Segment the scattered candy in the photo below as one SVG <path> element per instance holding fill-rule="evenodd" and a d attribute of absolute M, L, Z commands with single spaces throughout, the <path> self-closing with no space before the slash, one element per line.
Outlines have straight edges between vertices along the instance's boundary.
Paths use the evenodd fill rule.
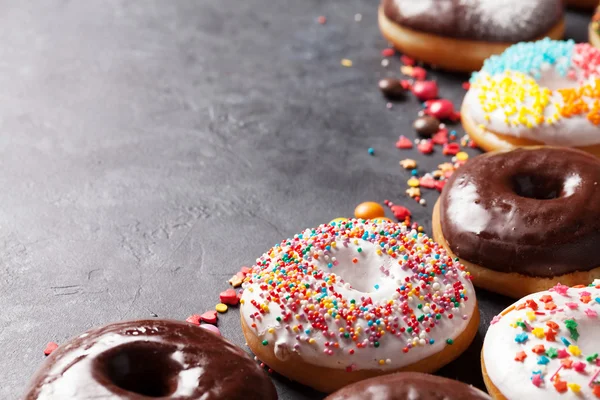
<path fill-rule="evenodd" d="M 421 193 L 419 188 L 415 187 L 410 187 L 410 188 L 406 190 L 407 195 L 412 198 L 419 197 L 421 196 Z"/>
<path fill-rule="evenodd" d="M 368 152 L 370 155 L 374 155 L 375 154 L 375 150 L 372 148 L 370 148 L 369 147 Z"/>
<path fill-rule="evenodd" d="M 383 207 L 379 203 L 373 202 L 363 202 L 356 207 L 354 212 L 355 217 L 361 219 L 371 219 L 385 216 L 385 211 Z"/>
<path fill-rule="evenodd" d="M 356 14 L 355 14 L 354 18 L 355 22 L 360 22 L 362 19 L 362 14 L 358 13 Z"/>
<path fill-rule="evenodd" d="M 199 327 L 205 329 L 219 336 L 221 336 L 221 333 L 219 329 L 215 325 L 209 324 L 203 324 Z"/>
<path fill-rule="evenodd" d="M 399 162 L 402 167 L 406 169 L 411 169 L 411 170 L 417 167 L 417 164 L 415 160 L 411 159 L 404 159 Z"/>
<path fill-rule="evenodd" d="M 319 16 L 317 19 L 318 23 L 323 25 L 324 24 L 327 22 L 327 18 L 324 16 Z"/>
<path fill-rule="evenodd" d="M 213 310 L 211 310 L 206 312 L 201 315 L 200 316 L 201 321 L 211 324 L 215 324 L 217 321 L 217 312 Z"/>
<path fill-rule="evenodd" d="M 392 78 L 386 78 L 379 81 L 379 88 L 384 96 L 391 99 L 396 99 L 404 97 L 406 92 L 406 88 L 405 87 L 400 80 Z"/>
<path fill-rule="evenodd" d="M 186 319 L 186 322 L 196 325 L 200 325 L 201 317 L 200 315 L 194 314 L 193 314 Z"/>
<path fill-rule="evenodd" d="M 46 346 L 43 352 L 45 353 L 43 354 L 47 356 L 49 355 L 55 350 L 58 348 L 58 344 L 54 342 L 48 342 Z"/>
<path fill-rule="evenodd" d="M 460 148 L 459 144 L 457 143 L 449 143 L 443 146 L 443 154 L 446 155 L 455 155 L 459 152 Z"/>
<path fill-rule="evenodd" d="M 413 124 L 413 128 L 419 136 L 429 138 L 440 130 L 440 121 L 436 117 L 430 116 L 423 116 L 416 119 Z"/>
<path fill-rule="evenodd" d="M 412 92 L 418 99 L 422 101 L 431 100 L 437 98 L 438 94 L 438 87 L 436 81 L 418 81 L 413 84 L 412 88 Z"/>
<path fill-rule="evenodd" d="M 383 50 L 382 51 L 381 53 L 383 57 L 390 57 L 394 55 L 395 54 L 395 50 L 392 48 L 387 48 Z"/>
<path fill-rule="evenodd" d="M 433 144 L 431 140 L 423 140 L 417 145 L 417 149 L 422 153 L 425 154 L 429 154 L 433 152 Z"/>
<path fill-rule="evenodd" d="M 227 304 L 219 303 L 215 306 L 215 310 L 220 313 L 224 313 L 227 312 L 228 308 Z"/>
<path fill-rule="evenodd" d="M 411 212 L 405 207 L 393 204 L 391 201 L 385 200 L 384 203 L 387 207 L 388 206 L 394 215 L 394 217 L 398 219 L 400 221 L 409 221 L 411 216 Z"/>
<path fill-rule="evenodd" d="M 439 119 L 449 119 L 455 121 L 460 119 L 460 114 L 454 110 L 454 105 L 449 100 L 443 99 L 439 99 L 435 100 L 430 100 L 425 102 L 425 114 L 435 117 Z"/>
<path fill-rule="evenodd" d="M 416 64 L 415 60 L 405 55 L 402 55 L 400 58 L 401 62 L 405 65 L 409 66 L 413 66 Z"/>
<path fill-rule="evenodd" d="M 353 62 L 351 60 L 347 59 L 342 59 L 341 61 L 341 65 L 345 67 L 351 67 L 353 66 Z"/>
<path fill-rule="evenodd" d="M 413 146 L 411 140 L 402 135 L 396 143 L 396 147 L 400 149 L 411 149 Z"/>
<path fill-rule="evenodd" d="M 230 305 L 237 305 L 239 301 L 236 291 L 233 289 L 228 289 L 220 293 L 220 299 L 221 303 L 227 304 Z"/>

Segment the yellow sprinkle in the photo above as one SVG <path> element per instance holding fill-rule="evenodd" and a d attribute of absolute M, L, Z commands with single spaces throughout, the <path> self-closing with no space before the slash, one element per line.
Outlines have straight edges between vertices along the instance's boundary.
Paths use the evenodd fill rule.
<path fill-rule="evenodd" d="M 533 321 L 537 319 L 536 318 L 535 312 L 531 311 L 527 311 L 526 314 L 527 317 L 529 321 Z M 539 328 L 534 328 L 537 329 Z"/>
<path fill-rule="evenodd" d="M 580 385 L 579 385 L 575 383 L 568 383 L 567 386 L 575 393 L 579 393 L 581 388 Z"/>
<path fill-rule="evenodd" d="M 464 161 L 468 160 L 469 156 L 466 152 L 458 152 L 456 155 L 456 159 L 459 161 Z"/>
<path fill-rule="evenodd" d="M 313 344 L 317 342 L 316 341 L 314 338 L 310 338 L 308 341 L 309 344 Z"/>
<path fill-rule="evenodd" d="M 275 329 L 271 327 L 271 328 L 268 329 L 268 332 L 272 334 L 275 332 Z"/>
<path fill-rule="evenodd" d="M 581 351 L 578 346 L 574 345 L 569 345 L 568 348 L 569 352 L 573 355 L 575 356 L 579 356 L 581 355 Z"/>
<path fill-rule="evenodd" d="M 347 221 L 347 218 L 339 217 L 338 217 L 329 222 L 330 226 L 333 223 L 337 223 L 335 224 L 341 223 Z M 332 243 L 332 244 L 333 245 L 335 242 Z"/>
<path fill-rule="evenodd" d="M 544 329 L 540 327 L 537 327 L 532 330 L 532 334 L 538 338 L 542 339 L 545 335 L 544 334 Z"/>
<path fill-rule="evenodd" d="M 216 311 L 220 313 L 225 313 L 228 309 L 227 305 L 226 305 L 222 303 L 218 303 L 215 307 Z"/>
<path fill-rule="evenodd" d="M 353 63 L 351 60 L 347 59 L 342 59 L 341 61 L 341 65 L 345 67 L 352 67 Z"/>
<path fill-rule="evenodd" d="M 410 187 L 419 187 L 420 183 L 419 184 L 419 179 L 413 177 L 408 180 L 407 183 Z"/>
<path fill-rule="evenodd" d="M 244 299 L 240 299 L 240 304 L 245 304 L 245 300 Z"/>
<path fill-rule="evenodd" d="M 385 364 L 385 360 L 384 359 L 380 359 L 379 362 L 380 365 L 384 365 Z"/>

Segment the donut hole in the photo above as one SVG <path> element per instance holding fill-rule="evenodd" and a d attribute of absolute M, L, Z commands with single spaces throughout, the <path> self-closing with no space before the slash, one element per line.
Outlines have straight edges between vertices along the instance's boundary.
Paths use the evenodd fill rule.
<path fill-rule="evenodd" d="M 519 197 L 529 198 L 539 200 L 549 200 L 561 197 L 564 182 L 562 180 L 546 176 L 531 174 L 523 174 L 512 177 L 512 183 L 513 190 Z"/>
<path fill-rule="evenodd" d="M 105 352 L 96 358 L 96 370 L 100 372 L 100 381 L 107 381 L 125 391 L 149 397 L 166 397 L 172 395 L 177 390 L 178 376 L 182 369 L 182 365 L 172 358 L 176 347 L 154 342 L 140 342 L 126 344 L 116 347 Z"/>

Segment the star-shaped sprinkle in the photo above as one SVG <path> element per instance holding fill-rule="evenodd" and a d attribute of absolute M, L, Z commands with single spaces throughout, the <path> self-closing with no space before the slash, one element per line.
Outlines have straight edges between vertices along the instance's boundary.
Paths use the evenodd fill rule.
<path fill-rule="evenodd" d="M 525 333 L 520 333 L 515 336 L 515 342 L 520 343 L 525 343 L 528 339 L 528 335 Z"/>
<path fill-rule="evenodd" d="M 578 326 L 577 322 L 573 319 L 569 319 L 565 320 L 565 325 L 568 330 L 569 330 L 571 338 L 576 341 L 579 337 L 580 336 L 577 330 L 577 326 Z"/>
<path fill-rule="evenodd" d="M 420 189 L 417 187 L 411 187 L 407 189 L 406 188 L 406 193 L 410 198 L 420 197 L 421 195 Z"/>
<path fill-rule="evenodd" d="M 523 362 L 526 357 L 527 359 L 527 355 L 524 351 L 521 351 L 517 352 L 515 357 L 514 360 L 519 362 Z"/>
<path fill-rule="evenodd" d="M 534 336 L 541 339 L 542 338 L 545 336 L 544 331 L 544 329 L 540 327 L 535 327 L 531 332 Z"/>
<path fill-rule="evenodd" d="M 591 355 L 587 357 L 586 356 L 586 361 L 590 363 L 591 363 L 595 362 L 598 358 L 599 355 L 600 354 L 596 353 Z"/>
<path fill-rule="evenodd" d="M 417 164 L 415 160 L 411 159 L 404 159 L 399 162 L 402 167 L 406 169 L 415 169 L 417 166 Z"/>
<path fill-rule="evenodd" d="M 592 318 L 597 318 L 598 315 L 597 312 L 589 308 L 584 311 L 587 317 Z"/>
<path fill-rule="evenodd" d="M 542 355 L 538 357 L 537 364 L 540 365 L 545 365 L 549 363 L 550 361 L 551 360 L 547 357 L 543 355 Z"/>
<path fill-rule="evenodd" d="M 535 311 L 538 309 L 538 305 L 537 304 L 534 300 L 530 299 L 528 300 L 526 300 L 525 305 L 529 308 L 530 308 Z"/>
<path fill-rule="evenodd" d="M 557 307 L 555 303 L 553 302 L 546 302 L 544 308 L 547 310 L 555 310 Z"/>
<path fill-rule="evenodd" d="M 553 299 L 551 295 L 546 295 L 548 294 L 541 296 L 539 300 L 544 303 L 552 302 L 552 298 Z"/>
<path fill-rule="evenodd" d="M 580 385 L 579 385 L 575 383 L 568 383 L 567 385 L 570 390 L 575 393 L 579 393 L 581 388 Z"/>
<path fill-rule="evenodd" d="M 547 329 L 545 333 L 545 337 L 547 341 L 555 341 L 556 332 L 551 329 Z"/>
<path fill-rule="evenodd" d="M 555 388 L 559 393 L 563 393 L 567 391 L 567 382 L 559 379 L 557 379 L 553 384 Z"/>
<path fill-rule="evenodd" d="M 536 317 L 535 312 L 531 311 L 526 311 L 526 315 L 529 321 L 532 322 L 536 320 Z"/>
<path fill-rule="evenodd" d="M 540 387 L 542 385 L 543 381 L 541 374 L 533 374 L 531 378 L 532 384 L 536 386 L 536 387 Z"/>
<path fill-rule="evenodd" d="M 546 324 L 548 327 L 556 331 L 559 330 L 559 325 L 553 321 L 548 321 Z"/>
<path fill-rule="evenodd" d="M 580 304 L 572 302 L 569 302 L 565 303 L 567 307 L 568 307 L 573 310 L 574 310 L 578 309 L 579 305 Z"/>
<path fill-rule="evenodd" d="M 559 295 L 566 296 L 569 288 L 568 286 L 567 286 L 559 283 L 552 288 L 549 290 L 558 293 Z"/>
<path fill-rule="evenodd" d="M 538 354 L 544 354 L 546 350 L 543 344 L 539 344 L 541 345 L 537 345 L 533 346 L 532 351 L 533 353 Z"/>
<path fill-rule="evenodd" d="M 578 372 L 581 373 L 585 372 L 586 364 L 583 362 L 579 361 L 573 363 L 573 369 Z"/>
<path fill-rule="evenodd" d="M 581 355 L 581 351 L 579 347 L 575 345 L 571 345 L 569 346 L 568 347 L 568 351 L 574 356 L 579 356 Z"/>
<path fill-rule="evenodd" d="M 570 369 L 572 368 L 573 360 L 570 358 L 566 358 L 561 360 L 561 365 L 566 369 Z"/>
<path fill-rule="evenodd" d="M 546 351 L 546 355 L 551 358 L 553 359 L 558 357 L 558 352 L 556 348 L 552 348 L 552 347 Z"/>

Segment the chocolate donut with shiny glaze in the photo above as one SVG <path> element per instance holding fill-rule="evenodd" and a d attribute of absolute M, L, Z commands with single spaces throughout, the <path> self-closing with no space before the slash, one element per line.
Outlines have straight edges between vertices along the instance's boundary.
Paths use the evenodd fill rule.
<path fill-rule="evenodd" d="M 527 41 L 542 37 L 563 18 L 563 6 L 560 0 L 383 0 L 382 5 L 385 16 L 396 23 L 416 31 L 434 34 L 442 36 L 491 42 L 512 42 Z"/>
<path fill-rule="evenodd" d="M 506 273 L 518 273 L 526 276 L 548 278 L 580 271 L 589 271 L 600 266 L 600 253 L 597 248 L 600 241 L 600 162 L 595 157 L 578 150 L 564 148 L 538 147 L 486 154 L 470 160 L 453 175 L 443 189 L 440 201 L 440 214 L 441 230 L 446 241 L 453 253 L 462 259 L 489 269 Z"/>
<path fill-rule="evenodd" d="M 364 380 L 345 387 L 327 397 L 325 400 L 484 400 L 491 399 L 488 395 L 469 385 L 442 377 L 420 373 L 407 372 L 387 375 Z"/>
<path fill-rule="evenodd" d="M 188 399 L 277 399 L 276 391 L 271 381 L 255 362 L 249 358 L 245 352 L 219 336 L 199 327 L 183 322 L 158 319 L 120 322 L 90 330 L 61 346 L 51 354 L 32 380 L 25 396 L 24 400 L 43 399 L 61 400 L 76 399 L 147 399 L 154 398 L 183 400 Z"/>

